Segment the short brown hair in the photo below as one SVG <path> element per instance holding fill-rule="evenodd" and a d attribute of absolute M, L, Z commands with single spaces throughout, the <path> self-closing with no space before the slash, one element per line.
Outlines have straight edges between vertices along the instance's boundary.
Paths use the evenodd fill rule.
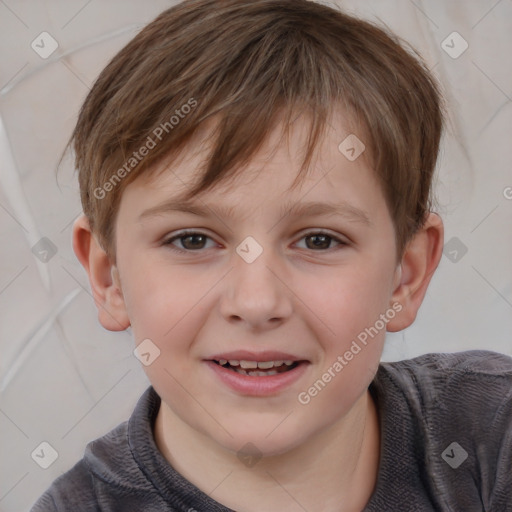
<path fill-rule="evenodd" d="M 205 120 L 218 118 L 215 143 L 197 184 L 186 197 L 191 198 L 229 176 L 234 176 L 262 144 L 278 119 L 284 117 L 289 126 L 293 112 L 307 112 L 312 125 L 300 174 L 309 164 L 335 103 L 343 105 L 365 129 L 360 136 L 369 151 L 395 226 L 397 251 L 400 256 L 408 240 L 421 225 L 430 208 L 431 187 L 443 124 L 442 101 L 438 86 L 420 57 L 407 50 L 398 37 L 369 22 L 358 19 L 331 7 L 307 0 L 186 0 L 163 12 L 120 51 L 103 70 L 82 106 L 77 123 L 68 145 L 73 144 L 80 185 L 82 206 L 102 246 L 115 259 L 114 226 L 122 191 L 129 183 L 173 152 L 180 152 Z"/>

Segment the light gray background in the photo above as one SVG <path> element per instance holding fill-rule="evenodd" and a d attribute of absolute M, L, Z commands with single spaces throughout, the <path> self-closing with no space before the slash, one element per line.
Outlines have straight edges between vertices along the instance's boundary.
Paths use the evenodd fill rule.
<path fill-rule="evenodd" d="M 55 478 L 71 467 L 82 455 L 87 442 L 102 435 L 128 417 L 148 382 L 134 354 L 130 332 L 108 333 L 98 323 L 86 275 L 71 251 L 71 226 L 81 209 L 71 157 L 66 158 L 56 178 L 56 163 L 73 128 L 79 108 L 93 82 L 108 60 L 157 14 L 174 3 L 162 0 L 60 1 L 0 0 L 0 42 L 2 50 L 0 74 L 0 376 L 0 511 L 26 511 Z M 448 102 L 450 118 L 440 158 L 436 190 L 446 230 L 446 242 L 456 237 L 440 264 L 415 324 L 405 331 L 388 336 L 384 360 L 404 359 L 428 352 L 488 349 L 512 355 L 512 154 L 511 147 L 512 91 L 510 49 L 512 45 L 512 0 L 448 1 L 393 0 L 357 2 L 353 0 L 337 2 L 349 11 L 371 20 L 380 20 L 419 50 L 441 83 Z M 42 469 L 30 455 L 45 440 L 58 452 L 58 457 L 48 469 Z M 30 46 L 44 30 L 59 43 L 55 52 L 44 60 Z M 441 44 L 455 30 L 470 46 L 457 59 L 447 54 Z M 56 246 L 57 253 L 44 264 L 30 249 L 44 236 Z M 445 43 L 459 50 L 461 41 L 451 37 Z"/>

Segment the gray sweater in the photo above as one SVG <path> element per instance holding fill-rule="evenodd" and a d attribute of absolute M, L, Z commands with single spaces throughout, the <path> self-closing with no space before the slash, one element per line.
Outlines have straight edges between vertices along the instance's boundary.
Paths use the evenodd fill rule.
<path fill-rule="evenodd" d="M 465 351 L 465 352 L 428 354 L 408 360 L 381 364 L 369 388 L 377 403 L 381 432 L 381 452 L 377 485 L 372 496 L 363 512 L 421 512 L 425 511 L 476 512 L 499 512 L 512 511 L 512 357 L 488 351 Z M 161 400 L 151 386 L 140 399 L 131 418 L 103 437 L 88 444 L 84 457 L 69 471 L 57 479 L 32 508 L 31 512 L 67 511 L 72 512 L 171 512 L 227 512 L 231 510 L 212 499 L 175 471 L 157 449 L 152 431 Z"/>

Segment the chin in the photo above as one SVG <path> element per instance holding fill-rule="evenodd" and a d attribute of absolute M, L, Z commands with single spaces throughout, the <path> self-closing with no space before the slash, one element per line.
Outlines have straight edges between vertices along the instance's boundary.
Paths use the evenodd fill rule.
<path fill-rule="evenodd" d="M 300 436 L 297 436 L 297 428 L 292 432 L 288 429 L 283 429 L 281 432 L 273 431 L 274 427 L 267 429 L 241 429 L 237 431 L 230 430 L 234 437 L 225 436 L 223 439 L 218 439 L 217 442 L 226 449 L 235 454 L 238 458 L 251 455 L 257 458 L 281 456 L 291 451 L 302 444 L 305 440 L 304 432 L 302 431 Z"/>

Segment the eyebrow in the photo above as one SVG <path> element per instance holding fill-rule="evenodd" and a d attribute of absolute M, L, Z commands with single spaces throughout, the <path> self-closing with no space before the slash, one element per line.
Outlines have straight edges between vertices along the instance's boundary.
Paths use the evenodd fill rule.
<path fill-rule="evenodd" d="M 330 202 L 289 202 L 284 204 L 280 209 L 279 220 L 288 215 L 300 217 L 308 217 L 324 215 L 333 216 L 339 216 L 353 222 L 358 222 L 371 227 L 372 224 L 367 213 L 360 209 L 343 201 L 334 203 Z M 235 208 L 222 205 L 202 205 L 188 201 L 170 200 L 142 212 L 139 217 L 139 221 L 155 216 L 175 212 L 191 213 L 198 216 L 205 217 L 211 216 L 212 213 L 218 217 L 231 218 L 235 216 Z"/>

